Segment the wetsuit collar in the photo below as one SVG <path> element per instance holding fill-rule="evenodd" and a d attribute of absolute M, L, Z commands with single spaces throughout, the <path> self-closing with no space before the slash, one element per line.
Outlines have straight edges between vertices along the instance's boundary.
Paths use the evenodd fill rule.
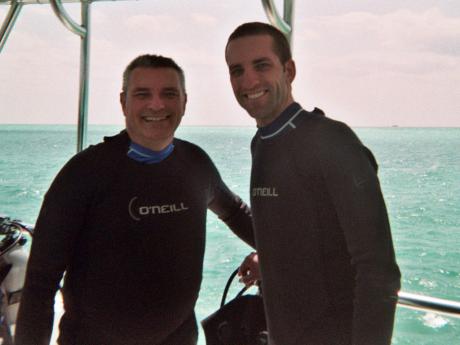
<path fill-rule="evenodd" d="M 299 103 L 293 102 L 271 123 L 269 125 L 259 128 L 259 132 L 261 139 L 266 139 L 274 136 L 283 131 L 286 127 L 290 127 L 295 128 L 293 121 L 303 110 Z"/>
<path fill-rule="evenodd" d="M 139 162 L 147 164 L 159 163 L 168 157 L 173 151 L 174 147 L 173 143 L 170 143 L 167 147 L 160 151 L 154 151 L 144 147 L 131 141 L 127 155 L 132 159 Z"/>

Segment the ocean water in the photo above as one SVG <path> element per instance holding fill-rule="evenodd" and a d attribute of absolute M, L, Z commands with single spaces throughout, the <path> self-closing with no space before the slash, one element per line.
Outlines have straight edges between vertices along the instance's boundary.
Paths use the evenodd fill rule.
<path fill-rule="evenodd" d="M 379 163 L 379 175 L 390 217 L 397 258 L 402 272 L 404 291 L 460 301 L 460 128 L 356 128 L 356 132 L 361 139 L 373 152 Z M 31 223 L 35 222 L 43 197 L 53 178 L 63 164 L 74 154 L 76 146 L 76 131 L 75 126 L 0 125 L 0 213 Z M 207 151 L 214 161 L 230 188 L 247 200 L 249 195 L 250 157 L 249 145 L 255 128 L 193 127 L 181 127 L 177 133 L 178 137 L 197 143 Z M 207 241 L 202 288 L 196 310 L 199 321 L 217 309 L 227 278 L 251 249 L 235 237 L 213 214 L 209 213 Z M 447 345 L 460 344 L 460 319 L 406 309 L 398 308 L 393 341 L 393 345 Z M 117 133 L 121 127 L 111 126 L 89 126 L 88 143 L 98 143 L 103 136 Z M 205 345 L 204 336 L 200 333 L 199 345 Z M 230 296 L 239 288 L 233 287 Z"/>

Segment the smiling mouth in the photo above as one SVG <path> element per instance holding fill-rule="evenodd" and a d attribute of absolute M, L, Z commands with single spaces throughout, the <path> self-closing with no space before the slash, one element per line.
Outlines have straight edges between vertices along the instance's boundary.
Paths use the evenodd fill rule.
<path fill-rule="evenodd" d="M 152 116 L 145 116 L 141 118 L 147 122 L 159 122 L 167 119 L 169 116 L 154 117 Z"/>
<path fill-rule="evenodd" d="M 253 100 L 259 98 L 264 95 L 264 94 L 268 92 L 267 90 L 262 90 L 260 91 L 255 92 L 251 93 L 248 93 L 244 94 L 244 97 L 248 99 Z"/>

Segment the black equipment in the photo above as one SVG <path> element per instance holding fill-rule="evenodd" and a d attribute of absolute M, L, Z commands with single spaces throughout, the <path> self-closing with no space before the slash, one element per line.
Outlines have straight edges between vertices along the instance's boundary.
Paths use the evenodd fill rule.
<path fill-rule="evenodd" d="M 243 288 L 232 300 L 225 304 L 225 302 L 229 288 L 238 271 L 237 268 L 231 275 L 225 286 L 221 302 L 220 309 L 201 321 L 204 331 L 207 345 L 259 345 L 268 344 L 267 328 L 264 311 L 263 300 L 259 289 L 259 294 L 243 294 L 248 288 Z"/>

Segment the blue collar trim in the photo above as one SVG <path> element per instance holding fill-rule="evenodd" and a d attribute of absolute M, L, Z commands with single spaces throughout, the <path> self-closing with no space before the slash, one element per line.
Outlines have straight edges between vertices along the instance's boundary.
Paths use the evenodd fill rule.
<path fill-rule="evenodd" d="M 129 149 L 127 153 L 128 157 L 136 161 L 147 164 L 151 164 L 158 163 L 162 161 L 168 157 L 173 151 L 174 145 L 171 143 L 164 149 L 160 151 L 154 151 L 144 147 L 131 141 L 130 144 Z"/>
<path fill-rule="evenodd" d="M 293 122 L 292 122 L 303 110 L 299 103 L 294 102 L 288 106 L 273 122 L 266 126 L 259 128 L 259 131 L 261 139 L 266 139 L 274 136 L 278 134 L 282 131 L 289 126 L 293 128 L 296 128 Z"/>

